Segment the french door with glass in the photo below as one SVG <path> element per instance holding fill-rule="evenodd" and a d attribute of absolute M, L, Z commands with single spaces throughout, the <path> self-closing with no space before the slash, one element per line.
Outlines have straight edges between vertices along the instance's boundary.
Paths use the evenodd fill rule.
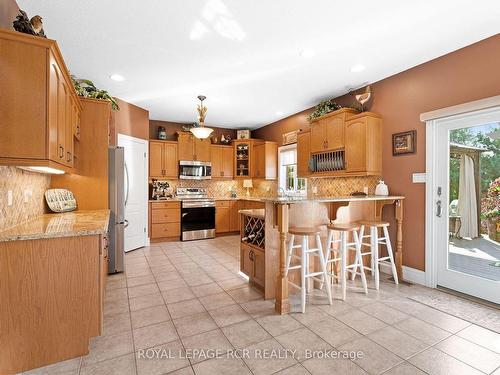
<path fill-rule="evenodd" d="M 429 177 L 427 191 L 427 236 L 432 237 L 427 239 L 426 270 L 429 286 L 441 286 L 496 303 L 500 305 L 500 245 L 499 241 L 500 167 L 500 107 L 495 107 L 433 120 L 427 123 L 427 137 L 431 137 L 431 141 L 427 144 L 430 149 L 427 154 L 427 173 Z"/>

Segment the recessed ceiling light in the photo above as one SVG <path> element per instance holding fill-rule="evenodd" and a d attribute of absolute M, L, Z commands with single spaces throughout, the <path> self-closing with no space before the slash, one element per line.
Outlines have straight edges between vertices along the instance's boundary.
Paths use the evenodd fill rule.
<path fill-rule="evenodd" d="M 356 73 L 364 71 L 367 68 L 364 65 L 360 64 L 354 64 L 350 69 L 351 72 Z"/>
<path fill-rule="evenodd" d="M 277 111 L 276 114 L 278 116 L 283 116 L 284 114 L 285 113 L 281 111 Z"/>
<path fill-rule="evenodd" d="M 118 74 L 113 74 L 109 76 L 111 80 L 117 81 L 120 82 L 125 80 L 125 79 L 122 75 Z"/>
<path fill-rule="evenodd" d="M 316 52 L 314 50 L 310 49 L 305 49 L 301 51 L 300 52 L 300 56 L 306 58 L 311 58 L 315 56 Z"/>

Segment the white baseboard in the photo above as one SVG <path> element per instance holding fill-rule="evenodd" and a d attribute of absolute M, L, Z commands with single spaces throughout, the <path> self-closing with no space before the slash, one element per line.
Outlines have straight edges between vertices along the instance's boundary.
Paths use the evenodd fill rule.
<path fill-rule="evenodd" d="M 411 282 L 417 284 L 425 285 L 425 272 L 417 269 L 412 268 L 405 266 L 403 266 L 403 279 L 409 282 Z M 390 265 L 382 263 L 380 265 L 380 271 L 387 274 L 392 274 Z"/>

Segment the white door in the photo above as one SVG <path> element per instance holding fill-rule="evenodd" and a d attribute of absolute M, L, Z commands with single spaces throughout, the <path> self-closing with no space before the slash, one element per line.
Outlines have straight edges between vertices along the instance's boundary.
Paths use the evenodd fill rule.
<path fill-rule="evenodd" d="M 148 189 L 148 141 L 120 134 L 118 134 L 118 146 L 124 147 L 125 171 L 124 175 L 125 207 L 125 218 L 128 223 L 125 229 L 124 236 L 124 250 L 127 252 L 147 245 L 147 229 Z"/>
<path fill-rule="evenodd" d="M 484 215 L 498 208 L 499 198 L 498 193 L 491 195 L 491 182 L 500 177 L 500 106 L 443 118 L 428 122 L 427 137 L 431 138 L 427 145 L 432 148 L 427 156 L 427 171 L 431 183 L 427 188 L 427 205 L 428 234 L 429 238 L 426 271 L 431 272 L 434 286 L 441 286 L 496 303 L 500 303 L 500 246 L 496 232 L 498 219 L 486 220 Z"/>

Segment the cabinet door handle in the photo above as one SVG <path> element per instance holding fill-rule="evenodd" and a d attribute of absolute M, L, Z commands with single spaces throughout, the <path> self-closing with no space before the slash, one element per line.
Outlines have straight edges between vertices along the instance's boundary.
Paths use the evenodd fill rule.
<path fill-rule="evenodd" d="M 71 153 L 69 152 L 67 152 L 67 156 L 66 161 L 69 162 L 71 161 L 72 157 L 71 158 Z"/>
<path fill-rule="evenodd" d="M 61 144 L 59 147 L 59 158 L 62 158 L 60 159 L 64 158 L 64 148 Z"/>

